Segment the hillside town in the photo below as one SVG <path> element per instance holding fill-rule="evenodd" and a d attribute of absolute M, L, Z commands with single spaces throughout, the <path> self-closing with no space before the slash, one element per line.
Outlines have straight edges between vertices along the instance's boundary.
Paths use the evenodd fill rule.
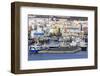
<path fill-rule="evenodd" d="M 86 17 L 81 17 L 65 16 L 57 16 L 41 15 L 37 15 L 29 14 L 28 17 L 28 40 L 29 52 L 36 54 L 41 53 L 72 53 L 80 51 L 87 51 L 88 47 L 87 48 L 88 44 L 88 18 Z"/>

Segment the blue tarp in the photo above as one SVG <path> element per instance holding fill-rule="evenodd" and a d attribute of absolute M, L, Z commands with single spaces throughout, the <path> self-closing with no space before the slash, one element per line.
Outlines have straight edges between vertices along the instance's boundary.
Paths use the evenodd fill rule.
<path fill-rule="evenodd" d="M 42 33 L 36 32 L 38 33 L 34 33 L 34 35 L 44 35 L 44 33 Z"/>

